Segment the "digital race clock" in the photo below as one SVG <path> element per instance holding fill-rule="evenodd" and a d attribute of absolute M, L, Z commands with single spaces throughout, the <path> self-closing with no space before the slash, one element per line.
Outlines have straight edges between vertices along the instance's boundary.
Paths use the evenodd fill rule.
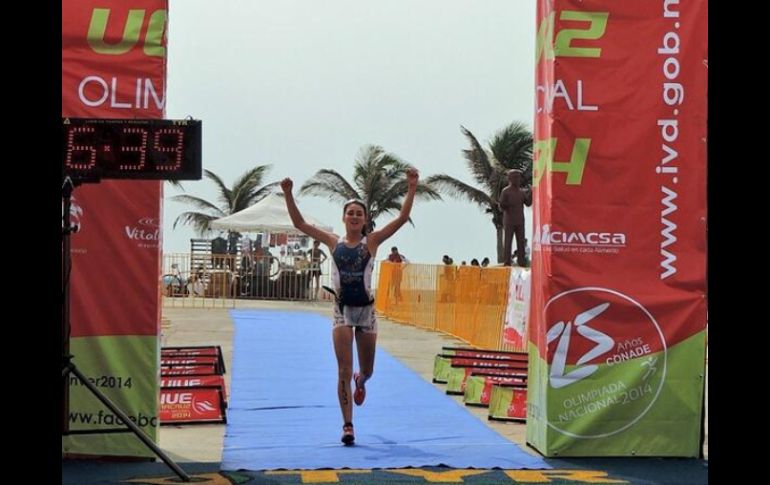
<path fill-rule="evenodd" d="M 175 180 L 201 180 L 201 120 L 107 119 L 62 118 L 62 175 L 85 179 L 152 179 Z"/>

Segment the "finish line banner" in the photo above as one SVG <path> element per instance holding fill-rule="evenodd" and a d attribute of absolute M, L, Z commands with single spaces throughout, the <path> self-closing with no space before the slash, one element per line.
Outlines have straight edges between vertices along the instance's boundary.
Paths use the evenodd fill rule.
<path fill-rule="evenodd" d="M 73 192 L 71 219 L 81 229 L 70 237 L 72 267 L 70 279 L 71 325 L 70 348 L 74 364 L 154 441 L 158 437 L 160 296 L 158 283 L 160 275 L 160 227 L 162 182 L 138 180 L 106 180 L 78 186 Z M 62 117 L 134 119 L 157 119 L 163 117 L 165 104 L 167 0 L 127 0 L 123 2 L 98 2 L 91 0 L 66 0 L 62 5 Z M 155 454 L 132 433 L 71 434 L 62 438 L 62 452 L 66 454 L 154 458 Z M 94 395 L 70 377 L 69 421 L 72 432 L 92 432 L 120 428 L 116 419 Z"/>
<path fill-rule="evenodd" d="M 639 0 L 635 2 L 539 0 L 538 11 L 535 138 L 533 183 L 535 200 L 529 346 L 530 368 L 526 440 L 547 456 L 699 456 L 704 382 L 706 309 L 706 197 L 707 1 Z"/>

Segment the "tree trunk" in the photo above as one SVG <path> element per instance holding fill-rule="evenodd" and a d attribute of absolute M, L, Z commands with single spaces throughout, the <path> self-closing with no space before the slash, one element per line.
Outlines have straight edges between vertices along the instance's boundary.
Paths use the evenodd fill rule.
<path fill-rule="evenodd" d="M 496 226 L 497 254 L 497 260 L 498 264 L 502 264 L 505 260 L 504 249 L 504 238 L 503 240 L 504 235 L 502 226 Z"/>

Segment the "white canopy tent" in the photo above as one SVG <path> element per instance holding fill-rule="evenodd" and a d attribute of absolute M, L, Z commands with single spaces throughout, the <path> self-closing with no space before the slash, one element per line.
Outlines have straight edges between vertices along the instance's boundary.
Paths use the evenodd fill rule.
<path fill-rule="evenodd" d="M 261 232 L 295 234 L 303 234 L 293 226 L 282 194 L 272 193 L 255 204 L 234 214 L 212 221 L 210 226 L 214 229 L 227 230 L 239 232 Z M 305 221 L 322 230 L 333 233 L 332 227 L 325 225 L 313 217 L 303 214 Z"/>

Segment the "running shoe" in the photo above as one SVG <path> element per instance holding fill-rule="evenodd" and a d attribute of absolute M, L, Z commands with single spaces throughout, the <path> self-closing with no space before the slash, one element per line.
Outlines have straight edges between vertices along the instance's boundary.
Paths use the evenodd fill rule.
<path fill-rule="evenodd" d="M 359 373 L 355 373 L 354 376 L 355 387 L 354 396 L 354 401 L 356 405 L 362 405 L 365 399 L 366 391 L 363 382 L 359 383 L 362 379 L 362 377 Z"/>

